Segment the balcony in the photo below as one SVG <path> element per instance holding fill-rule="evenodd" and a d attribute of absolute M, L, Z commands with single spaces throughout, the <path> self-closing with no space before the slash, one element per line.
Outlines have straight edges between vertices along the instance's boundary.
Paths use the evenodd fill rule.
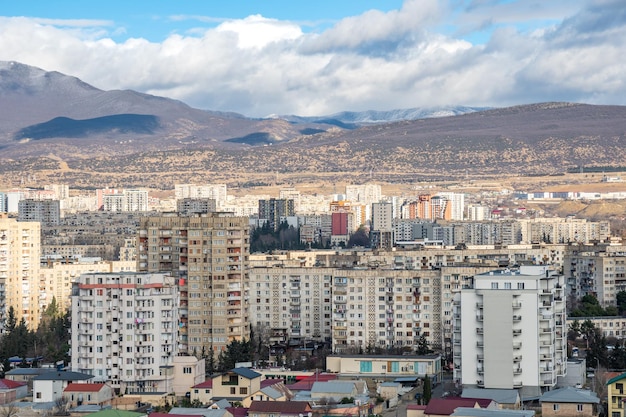
<path fill-rule="evenodd" d="M 513 329 L 512 332 L 513 336 L 518 336 L 522 334 L 522 330 L 520 329 Z"/>
<path fill-rule="evenodd" d="M 477 327 L 476 329 L 476 333 L 479 334 L 483 335 L 482 334 L 484 333 L 484 329 L 480 327 Z"/>
<path fill-rule="evenodd" d="M 518 368 L 514 368 L 513 371 L 513 375 L 520 375 L 522 372 L 522 368 L 520 367 Z"/>
<path fill-rule="evenodd" d="M 513 322 L 517 322 L 521 321 L 522 317 L 521 315 L 513 315 Z"/>

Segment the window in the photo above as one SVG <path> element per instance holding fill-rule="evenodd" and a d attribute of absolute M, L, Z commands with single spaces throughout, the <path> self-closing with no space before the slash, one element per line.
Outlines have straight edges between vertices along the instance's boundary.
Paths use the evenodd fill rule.
<path fill-rule="evenodd" d="M 191 374 L 192 372 L 192 368 L 190 367 L 184 367 L 183 369 L 183 373 L 186 374 Z"/>
<path fill-rule="evenodd" d="M 360 372 L 364 373 L 365 372 L 372 372 L 372 362 L 370 361 L 361 361 L 360 364 Z"/>
<path fill-rule="evenodd" d="M 523 282 L 519 282 L 518 284 L 517 282 L 517 289 L 524 289 L 524 284 Z"/>
<path fill-rule="evenodd" d="M 583 410 L 583 404 L 577 404 L 577 410 L 578 412 L 582 412 Z"/>
<path fill-rule="evenodd" d="M 498 289 L 498 282 L 492 282 L 491 285 L 491 289 Z"/>
<path fill-rule="evenodd" d="M 511 283 L 509 282 L 505 282 L 504 284 L 504 288 L 507 289 L 511 289 L 512 287 L 511 288 Z"/>
<path fill-rule="evenodd" d="M 230 394 L 232 395 L 236 395 L 236 387 L 231 387 L 230 390 Z"/>
<path fill-rule="evenodd" d="M 559 409 L 559 404 L 553 404 L 553 411 L 558 411 Z"/>
<path fill-rule="evenodd" d="M 239 392 L 240 390 L 239 394 L 242 395 L 247 395 L 248 392 L 247 387 L 240 387 Z"/>

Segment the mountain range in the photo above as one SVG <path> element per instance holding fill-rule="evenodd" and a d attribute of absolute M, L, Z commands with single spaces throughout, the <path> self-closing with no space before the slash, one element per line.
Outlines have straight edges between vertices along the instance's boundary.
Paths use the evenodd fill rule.
<path fill-rule="evenodd" d="M 235 177 L 239 184 L 247 176 L 289 175 L 294 182 L 321 175 L 357 180 L 374 171 L 390 181 L 411 181 L 418 177 L 451 177 L 470 174 L 493 175 L 520 175 L 555 174 L 580 166 L 622 166 L 626 160 L 626 107 L 564 103 L 541 103 L 494 109 L 454 106 L 440 108 L 338 113 L 319 117 L 275 116 L 259 119 L 249 118 L 239 114 L 195 109 L 179 101 L 126 90 L 103 91 L 70 76 L 13 62 L 0 62 L 0 160 L 0 174 L 9 183 L 27 171 L 74 183 L 102 182 L 147 185 L 144 173 L 150 172 L 157 186 L 203 175 L 228 182 Z"/>

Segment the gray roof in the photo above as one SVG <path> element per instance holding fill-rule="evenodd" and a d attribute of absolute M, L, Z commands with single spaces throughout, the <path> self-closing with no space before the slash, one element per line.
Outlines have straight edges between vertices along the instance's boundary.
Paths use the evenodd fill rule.
<path fill-rule="evenodd" d="M 15 368 L 5 373 L 5 375 L 38 375 L 48 373 L 56 370 L 53 368 Z"/>
<path fill-rule="evenodd" d="M 379 385 L 379 386 L 386 387 L 397 387 L 402 385 L 398 382 L 384 382 L 380 384 Z"/>
<path fill-rule="evenodd" d="M 220 409 L 225 409 L 232 406 L 230 402 L 228 400 L 224 399 L 220 399 L 212 404 L 211 407 L 215 406 L 216 407 Z"/>
<path fill-rule="evenodd" d="M 33 378 L 34 381 L 39 381 L 48 380 L 53 381 L 57 380 L 70 381 L 78 381 L 89 380 L 95 377 L 92 375 L 78 372 L 66 371 L 51 371 L 39 375 Z"/>
<path fill-rule="evenodd" d="M 269 397 L 273 399 L 277 399 L 282 397 L 283 395 L 282 393 L 275 389 L 271 387 L 265 387 L 260 390 L 262 393 Z"/>
<path fill-rule="evenodd" d="M 499 409 L 484 409 L 480 408 L 458 407 L 450 416 L 477 417 L 531 417 L 535 415 L 535 410 L 521 410 Z"/>
<path fill-rule="evenodd" d="M 236 368 L 232 369 L 232 372 L 249 379 L 252 379 L 263 376 L 259 373 L 248 368 L 244 368 L 240 367 L 242 368 Z"/>
<path fill-rule="evenodd" d="M 168 414 L 198 415 L 201 415 L 207 417 L 222 417 L 227 414 L 231 414 L 227 410 L 223 409 L 196 408 L 175 407 L 170 410 Z"/>
<path fill-rule="evenodd" d="M 328 393 L 347 394 L 351 394 L 355 389 L 354 382 L 346 381 L 318 381 L 313 384 L 311 391 L 311 393 Z"/>
<path fill-rule="evenodd" d="M 559 403 L 584 403 L 599 404 L 599 398 L 590 390 L 577 389 L 570 387 L 566 387 L 545 392 L 540 399 L 541 402 Z"/>
<path fill-rule="evenodd" d="M 518 391 L 514 389 L 492 389 L 470 388 L 464 388 L 460 397 L 465 398 L 490 399 L 500 404 L 515 404 L 520 401 L 520 397 Z"/>

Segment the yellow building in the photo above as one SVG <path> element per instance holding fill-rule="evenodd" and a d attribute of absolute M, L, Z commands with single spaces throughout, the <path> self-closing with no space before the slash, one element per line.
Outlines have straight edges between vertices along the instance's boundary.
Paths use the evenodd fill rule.
<path fill-rule="evenodd" d="M 608 390 L 608 410 L 606 415 L 612 417 L 622 417 L 626 416 L 626 394 L 624 387 L 626 384 L 626 372 L 611 379 L 606 383 Z"/>
<path fill-rule="evenodd" d="M 0 216 L 0 300 L 6 299 L 6 304 L 0 304 L 0 322 L 4 325 L 9 309 L 13 307 L 17 321 L 24 319 L 29 329 L 36 330 L 40 320 L 40 305 L 39 260 L 41 251 L 40 240 L 40 222 L 19 222 L 5 214 Z M 0 332 L 5 331 L 2 326 Z"/>

